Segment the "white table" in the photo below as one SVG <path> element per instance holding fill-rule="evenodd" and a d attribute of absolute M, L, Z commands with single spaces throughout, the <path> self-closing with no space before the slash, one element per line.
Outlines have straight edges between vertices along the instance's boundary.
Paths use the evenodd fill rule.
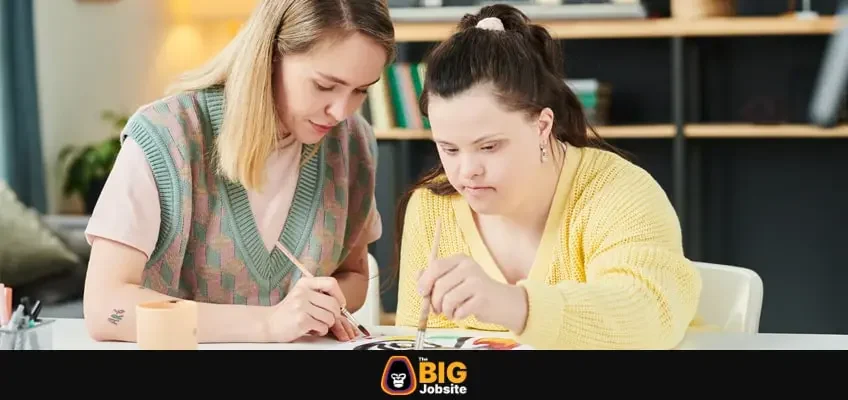
<path fill-rule="evenodd" d="M 691 333 L 678 348 L 682 350 L 848 350 L 848 335 L 796 334 L 763 334 L 713 333 Z M 53 347 L 57 350 L 138 350 L 136 343 L 97 342 L 91 339 L 88 334 L 82 319 L 56 319 L 53 325 Z M 198 347 L 202 350 L 313 350 L 326 349 L 336 344 L 335 340 L 324 338 L 311 338 L 297 343 L 283 344 L 202 344 Z M 394 335 L 415 335 L 415 328 L 403 328 L 391 326 L 382 326 L 371 329 L 375 333 Z M 451 333 L 461 333 L 473 336 L 482 334 L 476 331 L 431 329 L 430 332 Z M 507 333 L 485 332 L 486 336 L 506 337 Z"/>
<path fill-rule="evenodd" d="M 55 319 L 52 329 L 54 350 L 138 350 L 136 343 L 116 342 L 97 342 L 90 338 L 85 326 L 83 319 Z M 202 344 L 198 345 L 200 350 L 322 350 L 330 348 L 340 343 L 334 339 L 314 337 L 315 338 L 306 338 L 296 343 L 282 343 L 278 344 L 270 343 L 242 343 Z M 369 327 L 369 331 L 373 334 L 395 335 L 402 336 L 415 336 L 416 328 L 406 328 L 391 326 L 380 326 L 373 328 Z M 427 332 L 432 332 L 475 335 L 481 335 L 478 331 L 447 329 L 431 329 Z M 496 337 L 508 337 L 509 333 L 485 332 L 485 336 Z"/>
<path fill-rule="evenodd" d="M 682 350 L 848 350 L 848 335 L 806 334 L 784 334 L 762 333 L 755 334 L 733 333 L 694 333 L 687 336 L 678 348 Z"/>

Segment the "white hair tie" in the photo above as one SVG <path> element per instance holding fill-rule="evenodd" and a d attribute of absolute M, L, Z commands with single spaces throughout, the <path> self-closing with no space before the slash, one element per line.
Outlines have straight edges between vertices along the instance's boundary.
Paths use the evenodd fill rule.
<path fill-rule="evenodd" d="M 478 28 L 488 30 L 503 31 L 505 30 L 504 26 L 502 22 L 499 18 L 495 17 L 488 17 L 479 21 L 476 26 Z"/>

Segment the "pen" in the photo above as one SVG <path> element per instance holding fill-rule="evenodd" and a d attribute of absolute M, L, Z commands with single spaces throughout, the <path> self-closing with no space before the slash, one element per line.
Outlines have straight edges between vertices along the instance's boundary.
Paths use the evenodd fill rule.
<path fill-rule="evenodd" d="M 30 311 L 32 307 L 32 304 L 29 297 L 25 296 L 20 299 L 19 304 L 20 304 L 24 306 L 24 313 L 25 317 L 30 315 Z"/>
<path fill-rule="evenodd" d="M 18 337 L 17 332 L 20 328 L 20 324 L 23 322 L 24 314 L 24 308 L 23 304 L 20 304 L 16 310 L 12 315 L 4 328 L 4 342 L 0 348 L 8 350 L 15 350 Z"/>
<path fill-rule="evenodd" d="M 23 304 L 19 304 L 17 309 L 15 311 L 11 316 L 7 325 L 7 329 L 12 330 L 17 330 L 24 316 L 24 311 L 25 309 Z"/>
<path fill-rule="evenodd" d="M 23 329 L 27 329 L 27 332 L 23 336 L 23 340 L 29 339 L 30 350 L 41 350 L 39 338 L 39 331 L 35 329 L 37 325 L 33 317 L 31 315 L 26 317 L 25 324 Z M 26 345 L 22 343 L 22 345 Z"/>
<path fill-rule="evenodd" d="M 30 318 L 35 322 L 41 322 L 38 318 L 41 308 L 41 302 L 40 300 L 36 300 L 29 312 L 30 314 Z"/>

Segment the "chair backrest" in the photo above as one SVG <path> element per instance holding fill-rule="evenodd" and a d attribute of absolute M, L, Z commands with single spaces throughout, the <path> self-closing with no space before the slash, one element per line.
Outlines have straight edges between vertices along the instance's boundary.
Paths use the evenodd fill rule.
<path fill-rule="evenodd" d="M 703 283 L 702 293 L 698 313 L 708 324 L 720 327 L 723 331 L 749 333 L 758 333 L 763 299 L 763 284 L 759 275 L 752 270 L 740 267 L 699 262 L 694 262 L 695 266 L 699 269 Z"/>
<path fill-rule="evenodd" d="M 371 326 L 379 326 L 380 322 L 382 310 L 380 296 L 380 273 L 378 264 L 373 255 L 369 254 L 368 257 L 369 270 L 368 275 L 369 279 L 367 295 L 363 306 L 353 314 L 357 321 L 363 324 Z"/>

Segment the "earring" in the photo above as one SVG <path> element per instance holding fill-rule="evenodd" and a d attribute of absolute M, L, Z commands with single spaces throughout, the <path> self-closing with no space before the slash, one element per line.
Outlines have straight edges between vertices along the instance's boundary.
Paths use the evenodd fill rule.
<path fill-rule="evenodd" d="M 540 158 L 540 162 L 544 163 L 548 161 L 548 153 L 547 148 L 545 144 L 545 142 L 541 142 L 540 145 L 540 154 L 541 152 Z"/>

